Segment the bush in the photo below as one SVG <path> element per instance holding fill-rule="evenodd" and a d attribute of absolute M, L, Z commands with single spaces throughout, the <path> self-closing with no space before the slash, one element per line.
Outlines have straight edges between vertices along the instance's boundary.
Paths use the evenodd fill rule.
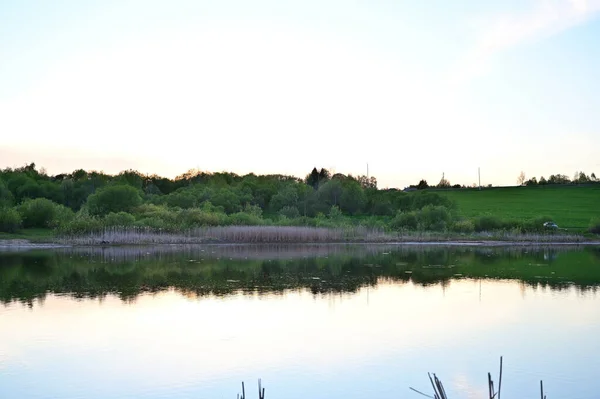
<path fill-rule="evenodd" d="M 342 211 L 341 211 L 339 207 L 334 205 L 335 206 L 331 206 L 328 216 L 328 218 L 334 221 L 338 221 L 342 219 L 343 217 Z"/>
<path fill-rule="evenodd" d="M 112 212 L 105 216 L 104 221 L 104 225 L 108 227 L 117 226 L 122 227 L 126 227 L 133 226 L 135 222 L 135 217 L 127 212 L 120 212 L 116 213 Z"/>
<path fill-rule="evenodd" d="M 280 214 L 279 215 L 283 216 L 289 219 L 294 219 L 299 217 L 300 215 L 298 208 L 295 206 L 284 206 L 278 213 Z"/>
<path fill-rule="evenodd" d="M 486 216 L 481 216 L 474 219 L 474 223 L 475 231 L 479 232 L 486 231 L 500 230 L 504 227 L 504 223 L 498 218 L 494 216 L 488 215 L 484 215 Z"/>
<path fill-rule="evenodd" d="M 100 189 L 88 197 L 87 202 L 88 208 L 91 215 L 98 216 L 106 215 L 111 212 L 130 212 L 142 203 L 142 199 L 139 190 L 131 186 L 125 185 L 113 185 Z"/>
<path fill-rule="evenodd" d="M 164 219 L 157 217 L 148 217 L 135 221 L 134 226 L 137 227 L 147 227 L 158 230 L 175 231 L 179 230 L 179 226 L 169 222 Z"/>
<path fill-rule="evenodd" d="M 167 195 L 165 200 L 167 205 L 171 207 L 177 207 L 181 208 L 186 209 L 194 207 L 196 202 L 196 198 L 192 194 L 188 192 L 175 192 Z"/>
<path fill-rule="evenodd" d="M 255 225 L 263 225 L 263 219 L 254 215 L 248 213 L 242 212 L 238 212 L 228 216 L 230 226 L 231 225 L 248 225 L 246 226 Z"/>
<path fill-rule="evenodd" d="M 432 206 L 442 206 L 448 209 L 452 209 L 455 207 L 455 203 L 447 197 L 436 193 L 430 192 L 419 191 L 419 192 L 414 193 L 409 197 L 412 200 L 410 205 L 412 210 L 418 210 L 423 208 L 429 205 Z"/>
<path fill-rule="evenodd" d="M 427 230 L 440 231 L 445 230 L 447 225 L 451 220 L 451 216 L 449 210 L 444 206 L 439 206 L 427 205 L 417 212 L 417 216 L 419 228 L 423 230 Z"/>
<path fill-rule="evenodd" d="M 29 228 L 33 227 L 46 228 L 54 228 L 68 222 L 73 219 L 74 215 L 73 211 L 66 207 L 55 203 L 50 200 L 43 198 L 36 198 L 36 199 L 24 201 L 18 208 L 18 210 L 22 218 L 24 227 Z"/>
<path fill-rule="evenodd" d="M 196 208 L 182 210 L 178 213 L 176 219 L 176 223 L 184 228 L 188 228 L 206 226 L 216 226 L 225 224 L 227 219 L 226 215 L 217 213 L 208 212 L 202 209 Z"/>
<path fill-rule="evenodd" d="M 600 218 L 596 219 L 592 219 L 590 223 L 589 232 L 595 234 L 599 234 L 600 236 Z"/>
<path fill-rule="evenodd" d="M 458 221 L 455 221 L 455 222 L 451 224 L 450 229 L 455 232 L 462 233 L 470 233 L 474 232 L 475 228 L 473 221 L 469 220 L 462 220 Z"/>
<path fill-rule="evenodd" d="M 166 223 L 171 225 L 175 224 L 178 216 L 181 211 L 182 210 L 170 209 L 165 206 L 161 206 L 150 204 L 143 204 L 134 209 L 133 213 L 138 221 L 144 219 L 153 218 L 162 220 Z"/>
<path fill-rule="evenodd" d="M 417 215 L 416 217 L 416 212 L 400 212 L 391 220 L 390 227 L 395 230 L 409 229 L 413 230 L 417 228 L 418 224 Z"/>
<path fill-rule="evenodd" d="M 14 208 L 5 207 L 0 209 L 0 232 L 14 233 L 21 228 L 22 221 L 21 216 L 18 211 Z"/>
<path fill-rule="evenodd" d="M 75 218 L 75 214 L 72 209 L 69 208 L 62 205 L 57 204 L 55 210 L 56 211 L 54 220 L 49 224 L 49 228 L 57 228 L 62 225 L 68 223 Z"/>
<path fill-rule="evenodd" d="M 0 178 L 0 207 L 9 207 L 13 205 L 14 201 L 14 197 L 12 193 Z"/>
<path fill-rule="evenodd" d="M 527 220 L 521 223 L 515 227 L 519 227 L 524 232 L 538 232 L 547 231 L 547 228 L 543 227 L 545 222 L 553 221 L 553 218 L 549 216 L 541 216 L 533 219 Z"/>
<path fill-rule="evenodd" d="M 84 212 L 79 212 L 73 219 L 66 223 L 62 224 L 57 227 L 56 231 L 59 235 L 72 236 L 86 234 L 101 231 L 104 227 L 103 223 L 99 219 L 88 214 Z"/>

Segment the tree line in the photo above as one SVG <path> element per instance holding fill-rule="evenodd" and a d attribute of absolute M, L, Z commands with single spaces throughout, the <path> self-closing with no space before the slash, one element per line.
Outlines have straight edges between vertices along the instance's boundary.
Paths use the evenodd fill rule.
<path fill-rule="evenodd" d="M 21 228 L 46 227 L 73 233 L 85 232 L 107 226 L 142 226 L 175 230 L 205 225 L 240 224 L 244 225 L 269 223 L 315 225 L 335 224 L 341 220 L 360 219 L 373 218 L 369 223 L 383 227 L 399 212 L 407 212 L 422 209 L 425 205 L 452 207 L 450 200 L 434 193 L 423 192 L 418 195 L 411 195 L 395 189 L 378 189 L 376 177 L 346 175 L 338 173 L 332 175 L 328 170 L 315 168 L 303 179 L 285 175 L 258 175 L 251 173 L 243 176 L 228 172 L 211 173 L 198 170 L 190 170 L 172 179 L 155 175 L 145 175 L 133 170 L 127 170 L 115 175 L 79 169 L 67 174 L 50 175 L 33 163 L 20 167 L 0 170 L 0 231 L 13 232 Z"/>

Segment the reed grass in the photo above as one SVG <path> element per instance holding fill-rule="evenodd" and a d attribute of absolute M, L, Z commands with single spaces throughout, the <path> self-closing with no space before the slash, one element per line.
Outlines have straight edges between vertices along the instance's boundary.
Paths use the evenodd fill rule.
<path fill-rule="evenodd" d="M 429 395 L 412 387 L 408 389 L 425 397 L 432 399 L 449 399 L 442 382 L 435 373 L 428 373 L 428 377 L 433 391 L 433 395 Z M 494 381 L 490 372 L 487 373 L 487 377 L 488 393 L 487 398 L 481 398 L 484 399 L 501 399 L 501 393 L 503 369 L 503 357 L 500 357 L 499 377 L 498 381 L 497 390 Z M 265 390 L 262 386 L 262 382 L 260 378 L 258 381 L 258 399 L 265 399 Z M 540 381 L 540 399 L 548 399 L 544 392 L 543 381 Z M 246 399 L 246 395 L 244 382 L 242 382 L 242 393 L 237 395 L 237 399 Z"/>
<path fill-rule="evenodd" d="M 442 382 L 436 375 L 437 374 L 428 373 L 429 380 L 433 391 L 433 395 L 426 394 L 414 388 L 410 387 L 411 390 L 423 396 L 433 399 L 450 399 L 447 395 Z M 487 383 L 488 387 L 488 397 L 483 399 L 501 399 L 502 376 L 503 372 L 503 357 L 500 357 L 499 379 L 497 389 L 495 387 L 494 381 L 492 378 L 491 373 L 488 372 L 488 379 Z M 543 381 L 540 381 L 540 399 L 547 399 L 543 387 Z"/>
<path fill-rule="evenodd" d="M 400 232 L 390 232 L 380 229 L 355 226 L 336 228 L 301 226 L 218 226 L 197 228 L 178 232 L 173 232 L 145 227 L 108 227 L 101 231 L 82 235 L 62 236 L 55 240 L 57 243 L 75 245 L 136 245 L 179 244 L 234 243 L 353 243 L 361 242 L 370 243 L 408 243 L 465 242 L 480 241 L 484 242 L 497 241 L 505 243 L 577 243 L 588 241 L 584 236 L 569 234 L 518 234 L 510 232 L 477 233 L 467 234 L 404 231 Z"/>

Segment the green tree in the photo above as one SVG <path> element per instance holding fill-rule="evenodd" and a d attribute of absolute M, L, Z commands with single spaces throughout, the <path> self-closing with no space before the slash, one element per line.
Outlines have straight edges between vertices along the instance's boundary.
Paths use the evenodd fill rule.
<path fill-rule="evenodd" d="M 70 221 L 74 216 L 73 211 L 59 204 L 57 204 L 45 198 L 27 199 L 17 208 L 23 222 L 23 227 L 28 228 L 34 227 L 43 228 L 53 228 L 63 223 Z"/>
<path fill-rule="evenodd" d="M 132 186 L 126 185 L 111 185 L 100 189 L 96 192 L 88 197 L 87 204 L 90 214 L 93 215 L 103 216 L 111 212 L 126 212 L 130 213 L 133 209 L 142 203 L 142 199 L 138 190 Z"/>
<path fill-rule="evenodd" d="M 0 178 L 0 208 L 4 206 L 11 206 L 14 202 L 14 197 L 10 190 L 6 186 L 4 182 Z"/>
<path fill-rule="evenodd" d="M 22 219 L 18 211 L 14 208 L 8 207 L 4 207 L 0 206 L 0 232 L 14 233 L 19 230 L 22 224 Z"/>
<path fill-rule="evenodd" d="M 314 190 L 318 189 L 319 177 L 319 173 L 316 166 L 306 178 L 305 180 L 307 185 L 311 186 Z"/>
<path fill-rule="evenodd" d="M 416 187 L 417 189 L 421 190 L 429 188 L 429 186 L 426 180 L 422 179 L 418 184 Z"/>
<path fill-rule="evenodd" d="M 269 205 L 272 211 L 276 212 L 280 211 L 283 207 L 296 207 L 298 204 L 298 193 L 295 187 L 291 185 L 287 185 L 283 188 L 272 197 Z"/>
<path fill-rule="evenodd" d="M 339 202 L 339 206 L 342 211 L 347 214 L 354 215 L 361 213 L 364 209 L 367 202 L 367 198 L 363 189 L 358 181 L 352 179 L 348 179 L 343 182 L 341 196 Z"/>

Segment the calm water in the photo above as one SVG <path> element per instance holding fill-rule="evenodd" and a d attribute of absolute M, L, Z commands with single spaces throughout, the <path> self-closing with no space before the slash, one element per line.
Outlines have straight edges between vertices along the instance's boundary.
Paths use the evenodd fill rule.
<path fill-rule="evenodd" d="M 530 249 L 438 248 L 375 246 L 303 246 L 285 247 L 207 246 L 197 247 L 111 248 L 0 253 L 0 398 L 235 398 L 245 380 L 248 398 L 257 398 L 256 380 L 261 377 L 267 398 L 422 398 L 409 387 L 430 393 L 427 372 L 434 372 L 442 379 L 450 398 L 487 398 L 487 371 L 497 380 L 499 357 L 504 356 L 502 398 L 539 398 L 539 381 L 543 379 L 548 399 L 600 397 L 600 294 L 600 248 L 573 249 L 549 248 Z"/>

